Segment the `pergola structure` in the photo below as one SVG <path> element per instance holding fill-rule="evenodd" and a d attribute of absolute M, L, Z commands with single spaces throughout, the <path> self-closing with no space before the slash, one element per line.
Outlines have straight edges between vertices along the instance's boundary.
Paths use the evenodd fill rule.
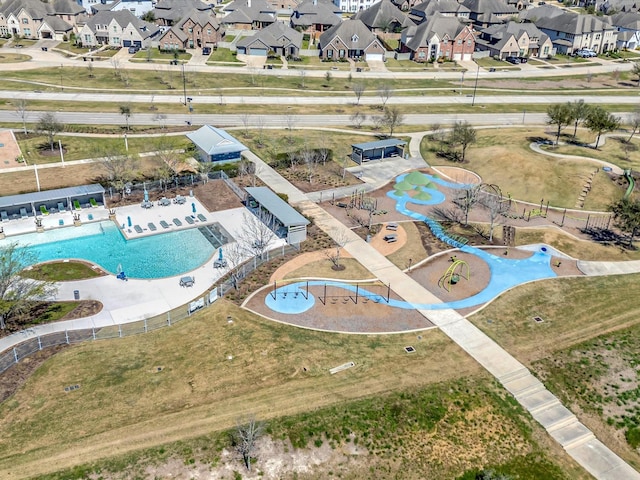
<path fill-rule="evenodd" d="M 0 213 L 4 220 L 15 219 L 26 216 L 35 216 L 40 214 L 42 210 L 40 206 L 44 206 L 44 210 L 52 213 L 62 209 L 71 211 L 80 207 L 89 207 L 95 205 L 105 205 L 105 190 L 100 184 L 93 184 L 91 185 L 77 186 L 51 190 L 14 195 L 0 197 Z"/>
<path fill-rule="evenodd" d="M 361 164 L 368 161 L 396 157 L 402 158 L 404 155 L 404 149 L 407 142 L 399 139 L 390 138 L 387 139 L 356 144 L 352 144 L 352 152 L 351 157 L 354 162 Z"/>
<path fill-rule="evenodd" d="M 288 243 L 294 245 L 306 240 L 307 226 L 310 222 L 302 215 L 267 187 L 246 187 L 245 189 L 249 196 L 247 200 L 247 205 L 251 208 L 260 208 L 264 210 L 273 217 L 271 228 L 281 237 L 285 237 Z"/>

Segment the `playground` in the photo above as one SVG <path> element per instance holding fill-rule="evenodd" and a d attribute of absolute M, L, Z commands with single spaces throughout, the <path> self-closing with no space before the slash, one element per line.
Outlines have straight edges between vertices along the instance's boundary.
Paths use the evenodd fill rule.
<path fill-rule="evenodd" d="M 328 204 L 348 219 L 355 219 L 363 226 L 363 218 L 372 222 L 373 215 L 382 215 L 394 221 L 382 224 L 377 233 L 369 240 L 372 246 L 385 256 L 389 254 L 389 245 L 394 245 L 394 252 L 407 241 L 402 226 L 395 221 L 409 219 L 426 224 L 434 237 L 450 248 L 408 266 L 406 272 L 417 282 L 433 294 L 442 303 L 409 304 L 396 298 L 390 285 L 369 285 L 353 282 L 318 280 L 278 284 L 280 276 L 274 275 L 272 284 L 253 295 L 245 305 L 257 313 L 286 323 L 323 330 L 366 333 L 379 332 L 394 332 L 423 328 L 420 316 L 415 317 L 416 309 L 453 309 L 464 315 L 471 313 L 512 287 L 532 281 L 559 276 L 582 276 L 575 260 L 548 246 L 535 244 L 527 248 L 514 248 L 503 246 L 481 249 L 470 245 L 467 238 L 447 231 L 434 217 L 460 190 L 477 183 L 478 178 L 457 168 L 455 178 L 473 182 L 468 184 L 458 183 L 449 178 L 444 179 L 433 170 L 415 171 L 399 176 L 383 190 L 385 196 L 371 196 L 356 191 L 341 202 L 332 201 Z M 537 213 L 532 218 L 548 221 L 549 214 L 559 214 L 542 204 L 537 208 L 528 206 Z M 603 216 L 592 219 L 586 218 L 586 227 L 591 221 L 595 228 L 604 229 L 609 220 Z M 531 223 L 531 212 L 528 216 L 523 213 L 517 220 Z M 296 270 L 291 266 L 280 269 L 282 274 Z M 402 309 L 402 315 L 393 314 L 390 309 Z M 565 212 L 561 222 L 570 222 Z"/>

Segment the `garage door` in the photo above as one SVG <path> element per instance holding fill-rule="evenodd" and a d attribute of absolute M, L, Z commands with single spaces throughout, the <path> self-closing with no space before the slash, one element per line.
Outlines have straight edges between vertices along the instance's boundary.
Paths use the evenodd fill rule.
<path fill-rule="evenodd" d="M 374 54 L 368 53 L 370 54 L 366 54 L 366 61 L 382 61 L 385 59 L 384 58 L 383 54 Z"/>
<path fill-rule="evenodd" d="M 263 48 L 251 48 L 249 53 L 250 55 L 263 56 L 267 56 L 267 50 Z"/>
<path fill-rule="evenodd" d="M 138 48 L 142 48 L 142 41 L 133 41 L 133 46 L 137 47 Z"/>
<path fill-rule="evenodd" d="M 132 44 L 131 40 L 123 40 L 122 46 L 124 47 L 128 47 L 132 46 Z"/>

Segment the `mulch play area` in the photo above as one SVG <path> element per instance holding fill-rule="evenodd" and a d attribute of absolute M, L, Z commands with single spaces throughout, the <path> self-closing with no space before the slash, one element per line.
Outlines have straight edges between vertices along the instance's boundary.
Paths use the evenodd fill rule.
<path fill-rule="evenodd" d="M 327 298 L 324 305 L 319 298 L 324 296 L 324 286 L 309 286 L 309 293 L 315 297 L 315 303 L 310 309 L 301 314 L 285 314 L 274 311 L 267 307 L 265 303 L 266 296 L 271 294 L 273 286 L 268 286 L 255 293 L 243 306 L 260 315 L 274 320 L 301 327 L 328 331 L 354 333 L 375 333 L 408 331 L 433 327 L 432 323 L 415 310 L 402 309 L 390 307 L 383 301 L 376 303 L 371 300 L 358 299 L 358 303 L 354 303 L 355 294 L 335 287 L 327 289 Z M 361 284 L 362 288 L 386 297 L 387 291 L 386 287 Z M 392 290 L 390 298 L 401 300 Z"/>

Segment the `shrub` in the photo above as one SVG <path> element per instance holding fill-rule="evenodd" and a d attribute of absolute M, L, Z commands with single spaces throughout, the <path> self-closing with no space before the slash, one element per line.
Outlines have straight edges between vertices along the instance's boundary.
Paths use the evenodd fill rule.
<path fill-rule="evenodd" d="M 636 427 L 630 428 L 625 432 L 625 437 L 630 446 L 635 449 L 640 447 L 640 427 Z"/>

